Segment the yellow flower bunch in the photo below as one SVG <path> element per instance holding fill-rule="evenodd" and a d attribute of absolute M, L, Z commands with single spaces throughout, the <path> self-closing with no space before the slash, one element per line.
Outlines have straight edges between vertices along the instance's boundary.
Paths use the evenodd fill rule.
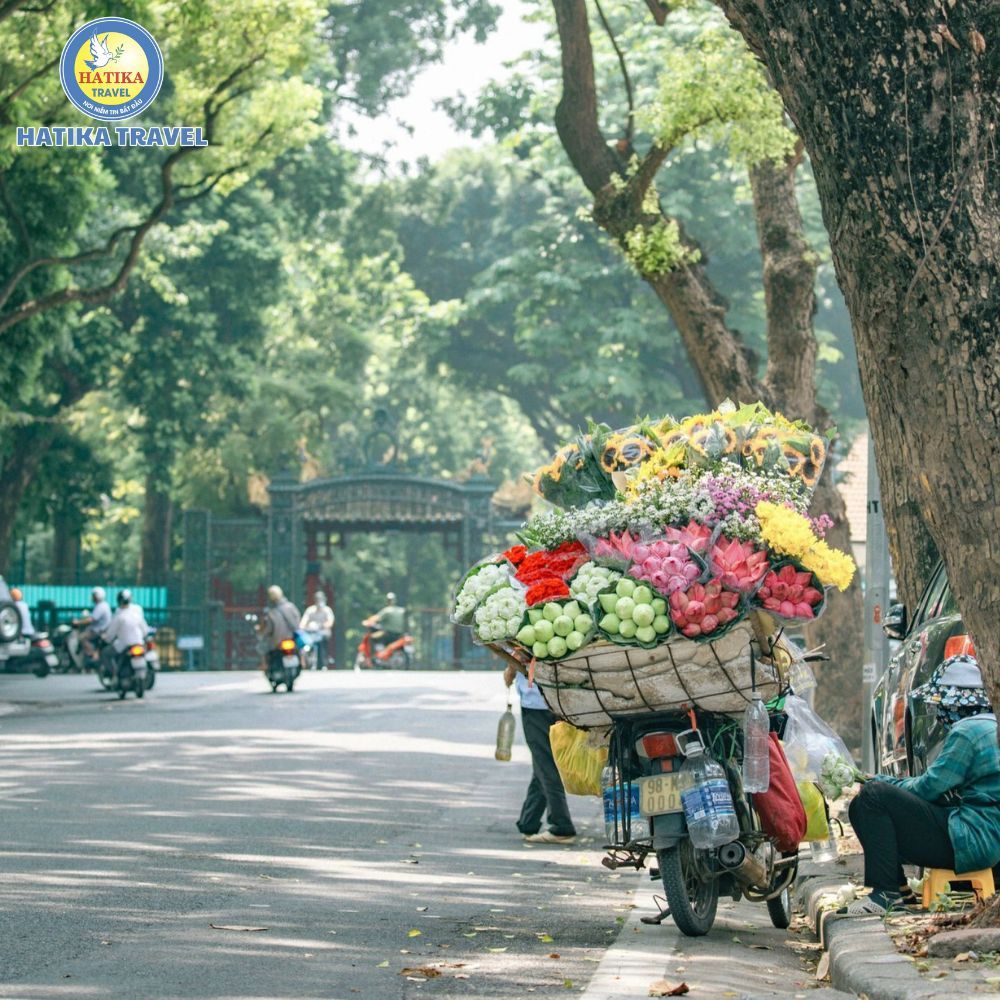
<path fill-rule="evenodd" d="M 819 541 L 807 517 L 786 506 L 761 500 L 755 507 L 755 512 L 761 525 L 761 537 L 772 552 L 795 559 L 801 559 L 809 549 Z"/>
<path fill-rule="evenodd" d="M 835 586 L 841 591 L 845 591 L 852 581 L 856 568 L 853 559 L 845 553 L 832 548 L 824 540 L 818 540 L 804 555 L 801 560 L 802 565 L 813 573 L 824 584 Z"/>
<path fill-rule="evenodd" d="M 627 485 L 624 492 L 627 499 L 635 499 L 639 497 L 642 484 L 651 481 L 662 481 L 668 478 L 677 478 L 682 472 L 684 449 L 675 447 L 665 450 L 655 451 L 650 458 L 640 466 L 632 468 L 629 472 Z"/>
<path fill-rule="evenodd" d="M 816 535 L 808 518 L 791 508 L 761 500 L 754 509 L 761 526 L 761 537 L 771 551 L 794 559 L 811 572 L 825 585 L 835 586 L 843 592 L 850 584 L 856 569 L 853 559 L 848 555 L 831 547 Z"/>

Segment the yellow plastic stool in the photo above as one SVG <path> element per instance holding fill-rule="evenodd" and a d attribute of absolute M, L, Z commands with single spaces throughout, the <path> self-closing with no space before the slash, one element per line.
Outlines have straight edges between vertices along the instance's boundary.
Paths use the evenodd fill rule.
<path fill-rule="evenodd" d="M 992 870 L 988 869 L 964 873 L 956 873 L 952 870 L 929 868 L 927 872 L 923 888 L 922 906 L 927 910 L 936 897 L 944 892 L 946 883 L 963 881 L 971 883 L 978 901 L 994 895 L 996 890 Z"/>

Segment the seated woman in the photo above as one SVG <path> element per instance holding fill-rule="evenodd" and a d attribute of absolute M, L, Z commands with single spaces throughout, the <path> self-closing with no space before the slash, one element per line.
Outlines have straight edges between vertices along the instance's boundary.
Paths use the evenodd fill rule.
<path fill-rule="evenodd" d="M 864 849 L 865 883 L 872 893 L 847 907 L 849 915 L 884 915 L 894 905 L 898 905 L 906 888 L 902 863 L 967 872 L 989 868 L 1000 862 L 1000 751 L 997 740 L 997 721 L 985 691 L 978 663 L 969 655 L 959 655 L 947 659 L 913 695 L 937 707 L 937 716 L 948 728 L 948 734 L 938 756 L 923 775 L 900 779 L 878 774 L 865 785 L 849 807 L 850 822 Z"/>

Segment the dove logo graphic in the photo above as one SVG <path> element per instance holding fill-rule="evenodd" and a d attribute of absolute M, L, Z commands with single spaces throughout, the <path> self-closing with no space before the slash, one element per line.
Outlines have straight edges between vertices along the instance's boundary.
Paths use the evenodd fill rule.
<path fill-rule="evenodd" d="M 60 78 L 64 92 L 72 104 L 89 117 L 99 121 L 123 121 L 144 112 L 156 97 L 163 82 L 164 66 L 162 54 L 152 35 L 137 23 L 121 17 L 103 17 L 89 22 L 74 32 L 64 48 L 60 62 Z"/>

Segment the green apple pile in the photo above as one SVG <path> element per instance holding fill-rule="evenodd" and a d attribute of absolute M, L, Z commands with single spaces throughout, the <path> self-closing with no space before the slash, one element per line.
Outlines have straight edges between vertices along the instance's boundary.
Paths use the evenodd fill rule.
<path fill-rule="evenodd" d="M 603 614 L 598 623 L 600 630 L 614 642 L 647 646 L 653 645 L 664 640 L 671 628 L 667 602 L 645 583 L 625 576 L 618 581 L 615 586 L 598 594 L 598 605 Z"/>
<path fill-rule="evenodd" d="M 591 637 L 595 630 L 594 619 L 576 599 L 564 602 L 549 602 L 540 607 L 529 608 L 524 617 L 522 626 L 516 636 L 517 641 L 530 650 L 536 659 L 558 659 L 581 648 Z"/>

